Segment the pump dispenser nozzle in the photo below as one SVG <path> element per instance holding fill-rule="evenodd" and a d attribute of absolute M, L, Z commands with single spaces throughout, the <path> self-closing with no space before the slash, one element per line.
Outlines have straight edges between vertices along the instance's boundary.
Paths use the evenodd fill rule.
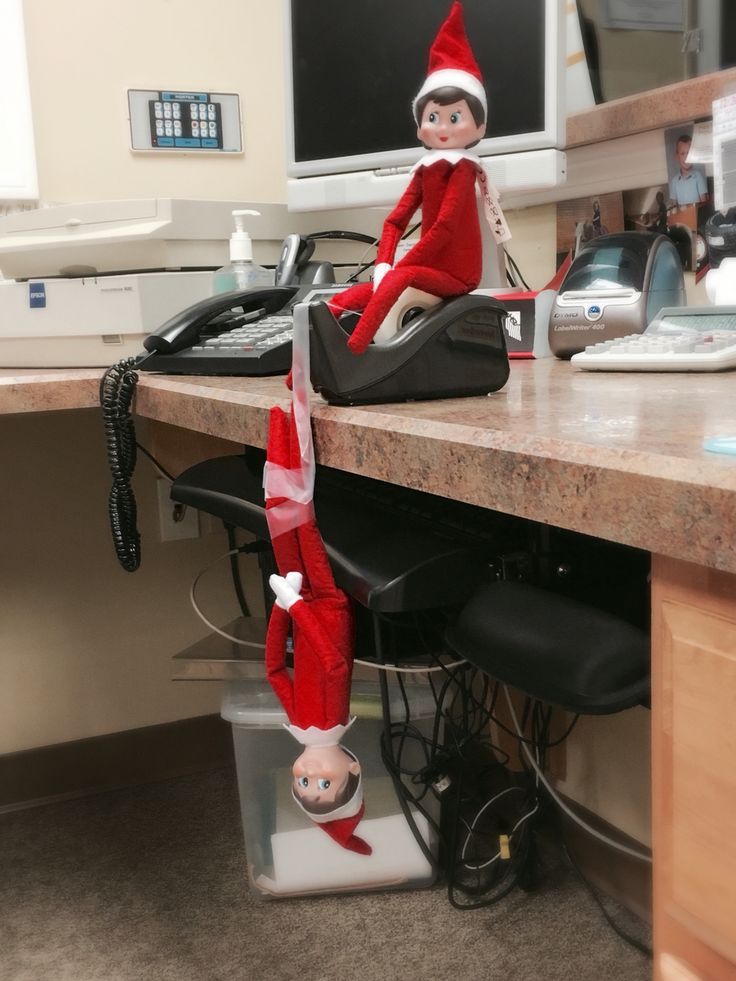
<path fill-rule="evenodd" d="M 235 230 L 231 236 L 230 243 L 230 262 L 239 260 L 252 261 L 253 257 L 252 241 L 250 235 L 245 229 L 245 216 L 260 216 L 260 212 L 248 209 L 243 209 L 239 210 L 233 210 L 232 214 L 235 222 Z"/>

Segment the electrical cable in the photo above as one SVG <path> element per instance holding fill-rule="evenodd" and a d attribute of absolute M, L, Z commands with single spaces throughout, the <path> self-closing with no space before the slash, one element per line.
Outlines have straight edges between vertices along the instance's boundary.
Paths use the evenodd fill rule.
<path fill-rule="evenodd" d="M 639 851 L 614 840 L 603 834 L 583 821 L 562 799 L 546 778 L 539 765 L 534 759 L 527 746 L 527 740 L 524 740 L 514 707 L 509 692 L 508 688 L 505 684 L 503 687 L 509 711 L 521 743 L 521 747 L 537 777 L 547 791 L 550 796 L 565 814 L 592 836 L 621 852 L 629 855 L 651 865 L 652 860 L 651 855 Z"/>
<path fill-rule="evenodd" d="M 346 284 L 356 282 L 359 276 L 375 265 L 376 259 L 364 264 L 359 263 L 359 267 L 353 275 L 345 280 Z M 407 230 L 402 237 L 402 241 L 410 237 L 421 225 L 421 220 Z M 381 239 L 376 239 L 373 244 L 378 245 L 380 240 Z"/>
<path fill-rule="evenodd" d="M 463 866 L 474 871 L 481 870 L 501 858 L 501 849 L 492 858 L 479 865 L 471 866 L 465 861 L 467 848 L 470 842 L 477 823 L 490 806 L 503 796 L 512 792 L 524 792 L 522 787 L 511 786 L 495 795 L 486 802 L 475 815 L 472 824 L 468 825 L 466 821 L 462 821 L 468 829 L 468 834 L 462 847 L 460 857 L 463 861 Z M 518 828 L 538 811 L 539 806 L 536 802 L 534 807 L 522 816 L 509 833 L 509 842 Z"/>
<path fill-rule="evenodd" d="M 189 595 L 192 608 L 199 618 L 214 632 L 234 643 L 243 646 L 265 649 L 265 643 L 244 640 L 226 632 L 211 622 L 202 611 L 196 600 L 196 588 L 201 578 L 218 563 L 234 554 L 238 555 L 242 553 L 248 554 L 257 550 L 258 542 L 251 545 L 240 546 L 219 556 L 197 574 L 191 584 Z"/>
<path fill-rule="evenodd" d="M 136 440 L 136 446 L 138 450 L 146 456 L 163 478 L 173 484 L 175 478 L 167 471 L 164 468 L 156 459 L 141 443 Z"/>
<path fill-rule="evenodd" d="M 312 240 L 348 240 L 375 246 L 379 240 L 374 236 L 360 232 L 337 230 L 329 230 L 309 234 L 305 237 Z"/>
<path fill-rule="evenodd" d="M 649 958 L 653 958 L 653 951 L 649 946 L 633 937 L 618 925 L 605 907 L 597 891 L 584 875 L 573 858 L 566 844 L 561 842 L 562 850 L 568 862 L 580 881 L 588 891 L 598 906 L 605 919 L 617 935 L 633 947 Z"/>
<path fill-rule="evenodd" d="M 533 854 L 530 819 L 537 811 L 536 805 L 517 821 L 511 834 L 505 834 L 508 855 L 498 865 L 486 863 L 483 868 L 465 868 L 465 872 L 476 872 L 477 878 L 474 884 L 467 880 L 467 873 L 463 881 L 458 881 L 459 871 L 457 865 L 453 865 L 448 876 L 447 891 L 448 900 L 453 907 L 462 911 L 476 910 L 497 904 L 519 885 Z M 459 816 L 462 793 L 462 780 L 456 791 L 455 804 L 456 818 L 452 825 L 450 858 L 457 856 Z M 517 836 L 516 848 L 511 848 L 512 836 L 520 827 L 522 832 Z M 458 895 L 460 891 L 466 896 L 481 897 L 462 902 Z M 500 845 L 501 837 L 497 829 L 495 833 Z M 483 877 L 479 876 L 481 871 L 487 874 Z M 501 848 L 497 857 L 501 857 Z M 494 856 L 493 863 L 498 859 Z"/>
<path fill-rule="evenodd" d="M 531 288 L 525 279 L 514 259 L 504 246 L 504 251 L 507 262 L 521 282 L 526 291 L 531 291 Z"/>
<path fill-rule="evenodd" d="M 238 553 L 234 526 L 228 523 L 224 523 L 227 535 L 230 552 L 230 559 L 231 575 L 236 596 L 243 617 L 250 617 L 251 615 L 243 589 L 239 566 L 237 557 Z"/>
<path fill-rule="evenodd" d="M 521 883 L 532 852 L 529 827 L 537 810 L 536 800 L 528 803 L 528 792 L 522 788 L 521 808 L 509 826 L 506 842 L 513 850 L 512 861 L 499 861 L 501 854 L 486 857 L 491 861 L 473 862 L 468 852 L 477 835 L 484 842 L 488 835 L 477 828 L 495 802 L 492 797 L 474 810 L 468 822 L 456 807 L 457 819 L 449 821 L 450 835 L 440 827 L 428 807 L 432 799 L 449 801 L 459 791 L 459 801 L 466 800 L 464 772 L 477 772 L 476 750 L 489 745 L 487 730 L 489 712 L 482 702 L 490 693 L 487 677 L 465 662 L 448 670 L 446 665 L 436 667 L 446 675 L 439 689 L 427 674 L 436 708 L 431 737 L 409 722 L 410 705 L 407 691 L 402 692 L 404 722 L 392 721 L 386 674 L 380 674 L 384 727 L 381 742 L 381 753 L 384 764 L 393 781 L 401 809 L 419 845 L 436 870 L 446 874 L 450 902 L 460 910 L 490 905 Z M 429 856 L 423 847 L 423 839 L 415 824 L 414 813 L 422 814 L 436 834 L 441 847 L 439 857 Z M 462 858 L 457 854 L 458 829 L 461 818 L 467 832 L 464 837 Z M 496 772 L 509 760 L 507 755 L 490 744 L 493 752 L 504 755 L 503 763 L 494 758 L 489 771 Z M 480 700 L 473 689 L 477 677 L 484 677 Z M 397 674 L 397 683 L 401 688 L 404 680 Z M 472 873 L 477 882 L 469 882 L 467 876 Z M 456 787 L 449 798 L 447 787 Z"/>
<path fill-rule="evenodd" d="M 410 830 L 426 860 L 434 871 L 438 871 L 438 862 L 432 850 L 417 826 L 410 808 L 406 789 L 396 768 L 393 751 L 390 701 L 388 693 L 387 678 L 384 672 L 379 677 L 379 687 L 381 699 L 384 727 L 381 742 L 382 755 L 395 788 L 397 800 Z M 419 805 L 415 806 L 427 817 L 426 811 Z"/>
<path fill-rule="evenodd" d="M 355 658 L 353 663 L 359 665 L 375 669 L 380 672 L 396 673 L 397 675 L 406 674 L 427 674 L 440 672 L 468 663 L 464 660 L 459 660 L 452 662 L 448 665 L 437 664 L 436 666 L 426 666 L 402 667 L 394 664 L 384 663 Z"/>

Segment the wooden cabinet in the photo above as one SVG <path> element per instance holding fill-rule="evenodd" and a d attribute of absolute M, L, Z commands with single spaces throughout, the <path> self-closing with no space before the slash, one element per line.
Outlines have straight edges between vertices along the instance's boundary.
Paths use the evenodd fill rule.
<path fill-rule="evenodd" d="M 736 576 L 655 555 L 652 567 L 652 670 L 654 898 L 655 978 L 667 981 L 698 979 L 705 981 L 729 981 L 736 978 Z"/>

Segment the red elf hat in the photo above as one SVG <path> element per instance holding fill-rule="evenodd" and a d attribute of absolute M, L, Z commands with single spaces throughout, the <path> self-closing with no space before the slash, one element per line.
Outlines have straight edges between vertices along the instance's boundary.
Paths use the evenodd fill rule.
<path fill-rule="evenodd" d="M 322 823 L 318 826 L 345 849 L 367 856 L 372 854 L 372 847 L 361 838 L 354 834 L 355 829 L 362 819 L 365 809 L 363 804 L 358 813 L 352 816 Z"/>
<path fill-rule="evenodd" d="M 480 69 L 470 47 L 464 28 L 462 5 L 459 0 L 455 0 L 448 16 L 440 28 L 430 49 L 427 77 L 413 103 L 413 110 L 416 119 L 416 107 L 419 100 L 427 94 L 445 86 L 456 87 L 479 100 L 485 112 L 487 111 L 487 100 Z"/>

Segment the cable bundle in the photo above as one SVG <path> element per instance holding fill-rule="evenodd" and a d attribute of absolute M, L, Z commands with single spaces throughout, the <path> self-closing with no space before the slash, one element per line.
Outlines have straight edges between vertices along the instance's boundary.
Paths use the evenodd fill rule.
<path fill-rule="evenodd" d="M 404 720 L 392 721 L 385 671 L 380 672 L 384 711 L 384 731 L 381 742 L 382 759 L 394 783 L 401 807 L 423 852 L 436 870 L 441 866 L 445 876 L 449 902 L 458 909 L 475 909 L 496 902 L 517 886 L 526 887 L 533 877 L 533 825 L 538 806 L 535 784 L 526 774 L 516 775 L 507 769 L 508 755 L 491 741 L 489 728 L 498 693 L 486 675 L 465 662 L 446 664 L 437 656 L 432 656 L 433 665 L 427 675 L 434 697 L 436 708 L 431 734 L 425 734 L 411 718 L 409 700 L 400 669 L 395 673 L 404 704 Z M 442 844 L 439 863 L 418 832 L 411 811 L 422 813 Z M 437 800 L 442 801 L 442 818 L 439 823 L 435 817 Z"/>

